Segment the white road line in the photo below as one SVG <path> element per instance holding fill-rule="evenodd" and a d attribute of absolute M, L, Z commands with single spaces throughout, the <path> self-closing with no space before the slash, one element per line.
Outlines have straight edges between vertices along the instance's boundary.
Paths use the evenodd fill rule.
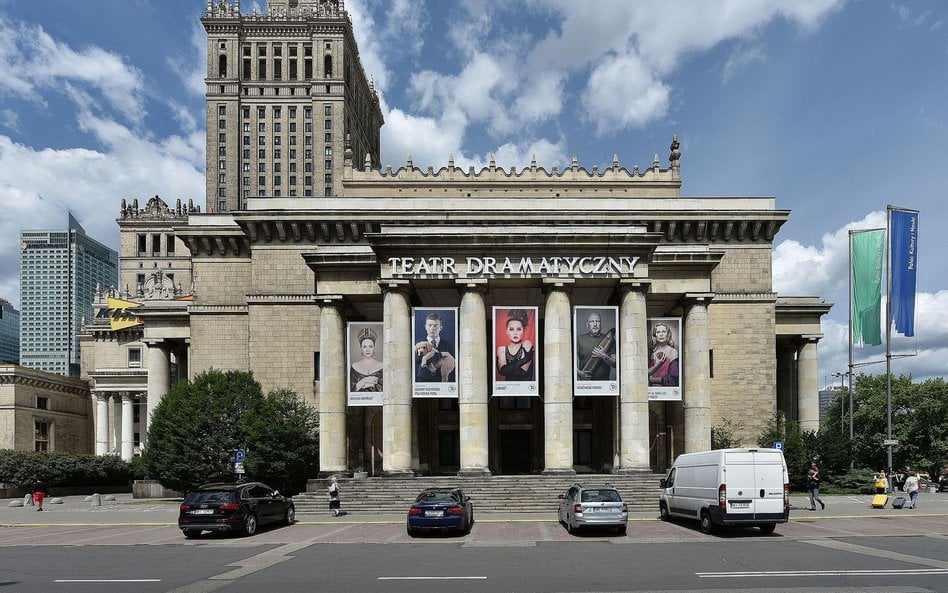
<path fill-rule="evenodd" d="M 377 580 L 454 580 L 486 580 L 487 576 L 404 576 L 400 577 L 378 577 Z"/>
<path fill-rule="evenodd" d="M 852 577 L 865 576 L 871 577 L 884 576 L 896 576 L 901 577 L 919 575 L 937 575 L 948 574 L 948 569 L 928 568 L 930 569 L 852 570 L 817 570 L 783 571 L 710 572 L 694 574 L 700 578 L 745 578 L 768 577 L 797 577 L 820 576 L 848 576 Z"/>
<path fill-rule="evenodd" d="M 161 579 L 57 579 L 52 582 L 59 583 L 136 583 L 157 582 L 161 582 Z"/>

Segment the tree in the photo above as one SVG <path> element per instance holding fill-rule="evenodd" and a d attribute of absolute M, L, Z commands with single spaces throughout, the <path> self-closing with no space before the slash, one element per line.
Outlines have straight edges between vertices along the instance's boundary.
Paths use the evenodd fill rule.
<path fill-rule="evenodd" d="M 741 446 L 741 440 L 736 435 L 744 430 L 745 426 L 742 422 L 733 422 L 730 418 L 723 417 L 721 426 L 712 426 L 711 439 L 712 444 L 711 449 L 718 449 L 735 448 Z"/>
<path fill-rule="evenodd" d="M 316 413 L 290 391 L 278 391 L 264 397 L 259 383 L 248 372 L 211 370 L 195 378 L 193 382 L 180 384 L 166 394 L 154 411 L 143 456 L 147 474 L 169 488 L 184 491 L 202 483 L 234 480 L 232 457 L 234 449 L 248 448 L 245 462 L 246 478 L 264 481 L 289 493 L 295 493 L 304 485 L 307 475 L 318 471 L 318 451 L 316 429 Z"/>
<path fill-rule="evenodd" d="M 758 447 L 772 447 L 774 441 L 784 441 L 784 456 L 789 474 L 788 479 L 800 489 L 805 488 L 807 473 L 811 463 L 815 461 L 819 462 L 819 440 L 816 432 L 801 431 L 798 423 L 787 419 L 782 411 L 777 411 L 770 418 L 758 439 Z"/>

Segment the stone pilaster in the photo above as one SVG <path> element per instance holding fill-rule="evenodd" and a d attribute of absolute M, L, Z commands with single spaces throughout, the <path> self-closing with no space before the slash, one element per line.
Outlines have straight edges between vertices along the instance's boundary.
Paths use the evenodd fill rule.
<path fill-rule="evenodd" d="M 109 426 L 108 395 L 104 393 L 98 392 L 94 394 L 96 407 L 95 416 L 95 432 L 96 436 L 95 451 L 96 455 L 104 455 L 108 454 Z"/>
<path fill-rule="evenodd" d="M 804 341 L 800 346 L 798 355 L 797 378 L 798 402 L 798 411 L 799 423 L 801 431 L 819 431 L 819 396 L 817 347 L 818 337 L 810 336 L 803 336 Z"/>
<path fill-rule="evenodd" d="M 146 413 L 142 419 L 141 435 L 143 444 L 147 438 L 147 429 L 153 417 L 154 411 L 170 388 L 170 355 L 163 342 L 157 341 L 147 342 L 148 369 L 147 384 L 147 396 Z"/>
<path fill-rule="evenodd" d="M 711 295 L 689 296 L 683 329 L 684 337 L 683 411 L 684 419 L 685 453 L 711 450 L 711 413 L 710 367 L 709 352 L 710 346 L 708 304 Z"/>
<path fill-rule="evenodd" d="M 411 348 L 412 340 L 410 308 L 408 294 L 411 285 L 406 281 L 387 280 L 382 283 L 384 293 L 383 302 L 383 328 L 386 362 L 383 374 L 385 388 L 383 404 L 383 476 L 414 476 L 412 465 L 412 402 L 411 397 L 412 357 Z"/>
<path fill-rule="evenodd" d="M 133 442 L 134 398 L 131 393 L 126 392 L 121 394 L 121 439 L 120 450 L 121 458 L 126 461 L 131 461 L 133 457 Z"/>
<path fill-rule="evenodd" d="M 574 474 L 573 461 L 573 429 L 572 396 L 573 371 L 571 331 L 572 327 L 570 292 L 572 280 L 544 279 L 544 288 L 547 296 L 544 311 L 544 332 L 542 357 L 544 406 L 545 474 Z"/>
<path fill-rule="evenodd" d="M 620 310 L 620 367 L 619 462 L 614 471 L 620 473 L 650 471 L 649 456 L 649 415 L 647 394 L 648 386 L 648 353 L 646 295 L 649 285 L 638 281 L 623 281 L 619 287 L 622 292 Z"/>
<path fill-rule="evenodd" d="M 467 280 L 460 284 L 461 299 L 459 317 L 459 340 L 458 353 L 464 357 L 459 360 L 460 371 L 458 376 L 460 436 L 460 476 L 490 476 L 488 449 L 488 362 L 491 358 L 488 352 L 486 309 L 484 294 L 487 286 L 486 280 Z"/>
<path fill-rule="evenodd" d="M 343 315 L 344 302 L 341 297 L 326 296 L 320 298 L 320 356 L 318 406 L 320 426 L 319 437 L 320 477 L 347 473 L 346 444 L 346 398 L 347 392 L 345 350 L 345 331 Z"/>

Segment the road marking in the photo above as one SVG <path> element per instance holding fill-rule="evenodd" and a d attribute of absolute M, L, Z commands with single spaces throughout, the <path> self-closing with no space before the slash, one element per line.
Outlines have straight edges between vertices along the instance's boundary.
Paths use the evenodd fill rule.
<path fill-rule="evenodd" d="M 941 575 L 948 574 L 948 569 L 928 568 L 928 569 L 854 570 L 827 570 L 773 571 L 720 572 L 694 573 L 700 578 L 745 578 L 768 577 L 798 577 L 821 576 L 848 576 L 852 577 L 865 576 L 869 577 L 886 576 L 894 576 L 901 577 L 919 575 Z"/>
<path fill-rule="evenodd" d="M 866 546 L 838 540 L 801 540 L 801 542 L 810 544 L 858 554 L 871 556 L 913 564 L 948 570 L 948 562 L 944 561 Z"/>
<path fill-rule="evenodd" d="M 377 580 L 486 580 L 487 576 L 411 576 L 404 576 L 400 577 L 378 577 Z"/>
<path fill-rule="evenodd" d="M 134 583 L 157 582 L 161 582 L 161 579 L 57 579 L 53 582 L 60 583 Z"/>

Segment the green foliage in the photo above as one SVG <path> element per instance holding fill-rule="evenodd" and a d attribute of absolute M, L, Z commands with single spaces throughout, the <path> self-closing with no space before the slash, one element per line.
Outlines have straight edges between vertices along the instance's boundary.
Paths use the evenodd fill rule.
<path fill-rule="evenodd" d="M 741 441 L 735 434 L 744 430 L 745 426 L 743 423 L 734 423 L 731 419 L 724 417 L 720 426 L 712 426 L 711 440 L 712 444 L 711 449 L 717 449 L 736 448 L 741 447 Z"/>
<path fill-rule="evenodd" d="M 798 422 L 786 419 L 784 412 L 777 411 L 769 419 L 757 442 L 758 447 L 772 447 L 774 441 L 784 441 L 784 457 L 787 464 L 790 483 L 797 489 L 805 489 L 807 472 L 812 461 L 819 461 L 819 438 L 817 433 L 801 431 Z"/>
<path fill-rule="evenodd" d="M 848 390 L 841 390 L 840 395 L 827 410 L 820 436 L 824 467 L 841 474 L 848 472 L 850 466 L 875 471 L 888 468 L 887 450 L 883 443 L 887 436 L 886 375 L 857 375 L 853 385 L 853 439 L 849 440 L 849 421 Z M 892 377 L 891 386 L 892 420 L 891 436 L 901 444 L 894 448 L 892 464 L 896 468 L 910 467 L 933 476 L 940 474 L 948 463 L 948 385 L 941 377 L 914 384 L 910 376 Z"/>
<path fill-rule="evenodd" d="M 298 492 L 305 486 L 306 479 L 318 471 L 317 413 L 299 400 L 295 393 L 279 390 L 264 397 L 260 386 L 250 373 L 235 371 L 224 372 L 212 370 L 199 376 L 191 383 L 180 384 L 164 396 L 154 412 L 143 457 L 147 474 L 169 488 L 185 491 L 202 483 L 235 480 L 232 463 L 233 449 L 248 448 L 245 479 L 263 481 L 287 494 Z"/>
<path fill-rule="evenodd" d="M 6 450 L 0 450 L 0 483 L 5 483 L 20 487 L 30 487 L 36 478 L 43 479 L 51 488 L 57 486 L 114 486 L 131 484 L 132 476 L 130 465 L 116 456 L 99 456 L 87 454 L 73 454 L 58 452 L 41 452 Z"/>

